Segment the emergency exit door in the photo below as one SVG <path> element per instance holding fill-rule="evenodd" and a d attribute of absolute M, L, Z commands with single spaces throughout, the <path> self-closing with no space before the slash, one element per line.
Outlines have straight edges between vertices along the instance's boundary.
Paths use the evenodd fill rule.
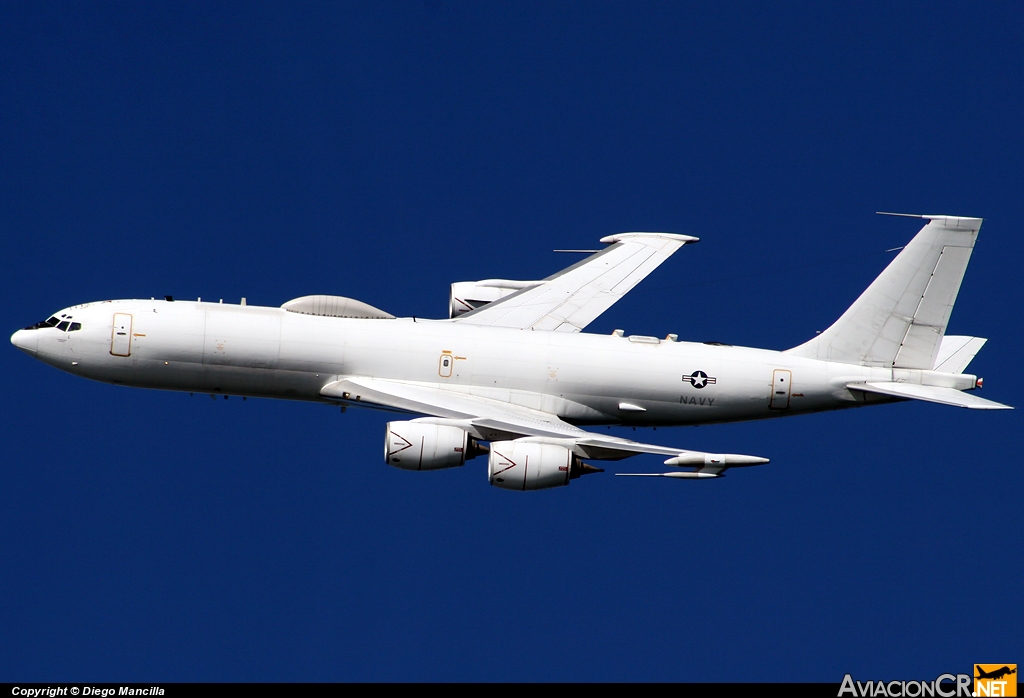
<path fill-rule="evenodd" d="M 126 357 L 130 355 L 131 345 L 132 315 L 119 313 L 114 315 L 110 354 L 117 356 L 122 356 Z"/>
<path fill-rule="evenodd" d="M 788 409 L 790 402 L 792 372 L 788 370 L 777 369 L 773 371 L 773 384 L 770 405 L 770 409 Z"/>

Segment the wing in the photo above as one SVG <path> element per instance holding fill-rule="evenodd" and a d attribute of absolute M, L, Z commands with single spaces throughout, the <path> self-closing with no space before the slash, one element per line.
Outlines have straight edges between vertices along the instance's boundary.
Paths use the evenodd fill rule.
<path fill-rule="evenodd" d="M 328 384 L 319 392 L 323 397 L 340 402 L 428 415 L 430 421 L 461 427 L 480 440 L 491 441 L 530 437 L 558 443 L 571 449 L 577 456 L 599 460 L 618 460 L 643 453 L 669 456 L 666 465 L 694 467 L 708 475 L 716 475 L 730 467 L 756 465 L 769 462 L 765 458 L 733 454 L 714 454 L 642 443 L 586 431 L 565 422 L 552 414 L 426 384 L 362 377 L 349 377 Z"/>
<path fill-rule="evenodd" d="M 523 329 L 578 332 L 608 309 L 684 244 L 697 242 L 700 238 L 667 233 L 623 233 L 602 238 L 602 243 L 612 243 L 609 247 L 532 286 L 459 316 L 453 321 L 470 324 Z"/>

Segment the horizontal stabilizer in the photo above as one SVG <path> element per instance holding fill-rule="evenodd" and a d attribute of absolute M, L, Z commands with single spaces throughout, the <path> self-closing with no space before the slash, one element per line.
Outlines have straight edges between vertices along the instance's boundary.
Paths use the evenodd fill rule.
<path fill-rule="evenodd" d="M 943 337 L 933 371 L 956 374 L 963 373 L 973 359 L 988 340 L 984 338 L 964 336 L 947 335 Z"/>
<path fill-rule="evenodd" d="M 985 399 L 951 388 L 902 383 L 882 382 L 848 384 L 847 389 L 907 399 L 913 399 L 972 409 L 1014 409 L 1013 407 Z"/>

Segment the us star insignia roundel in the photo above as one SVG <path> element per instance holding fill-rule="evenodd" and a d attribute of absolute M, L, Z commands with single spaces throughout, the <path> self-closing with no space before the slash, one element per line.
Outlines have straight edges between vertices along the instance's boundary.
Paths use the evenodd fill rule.
<path fill-rule="evenodd" d="M 701 389 L 707 385 L 716 383 L 716 378 L 707 376 L 707 374 L 699 370 L 694 372 L 690 375 L 683 375 L 681 380 L 689 381 L 694 388 Z"/>

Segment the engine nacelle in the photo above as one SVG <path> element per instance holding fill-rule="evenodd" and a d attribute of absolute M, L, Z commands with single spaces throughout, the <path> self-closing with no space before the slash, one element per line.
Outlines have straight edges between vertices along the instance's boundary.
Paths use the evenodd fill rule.
<path fill-rule="evenodd" d="M 491 485 L 505 489 L 522 491 L 544 489 L 563 486 L 584 474 L 604 471 L 584 463 L 569 449 L 563 446 L 523 440 L 496 442 L 491 443 L 488 467 L 489 481 Z"/>
<path fill-rule="evenodd" d="M 501 279 L 489 279 L 475 282 L 459 282 L 451 284 L 450 301 L 450 318 L 454 318 L 477 308 L 505 297 L 522 289 L 538 285 L 539 281 L 521 281 Z"/>
<path fill-rule="evenodd" d="M 452 426 L 406 421 L 388 422 L 386 429 L 385 450 L 385 461 L 388 465 L 407 470 L 435 470 L 462 466 L 466 460 L 471 459 L 485 450 L 461 428 Z"/>

